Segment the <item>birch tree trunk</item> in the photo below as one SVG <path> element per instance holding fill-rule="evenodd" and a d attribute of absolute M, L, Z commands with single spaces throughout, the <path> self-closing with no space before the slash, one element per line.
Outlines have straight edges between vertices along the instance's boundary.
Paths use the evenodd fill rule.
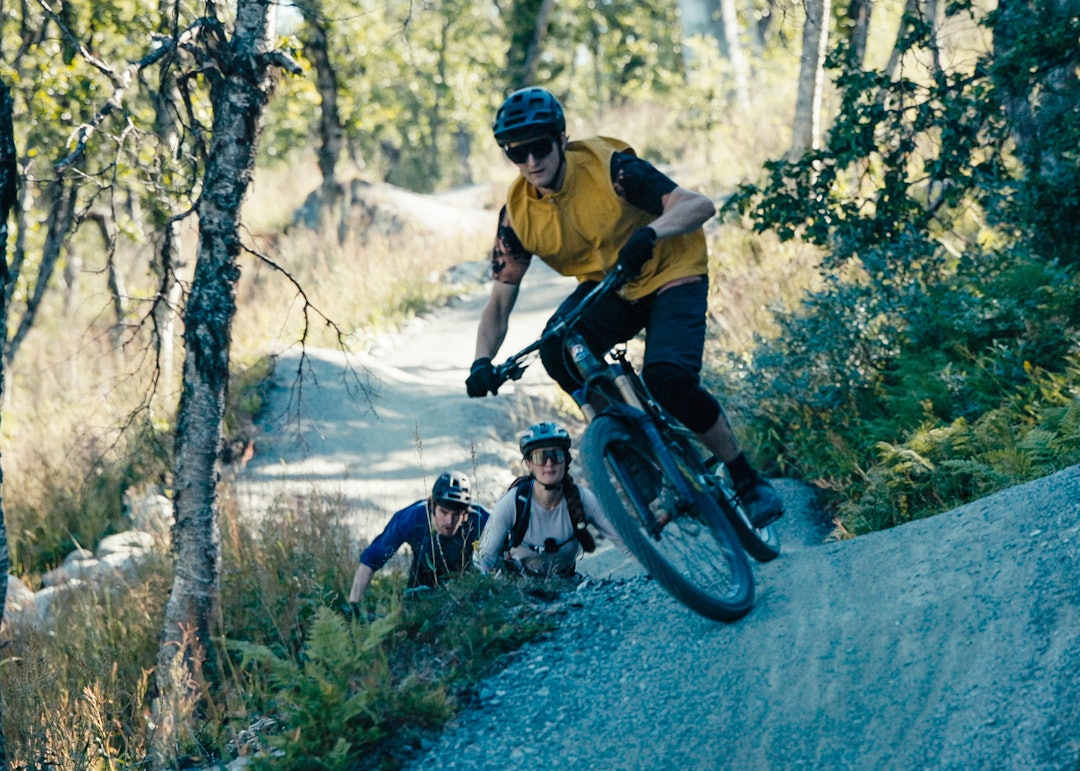
<path fill-rule="evenodd" d="M 512 5 L 510 27 L 510 47 L 507 53 L 508 75 L 508 84 L 512 90 L 534 84 L 537 68 L 547 35 L 549 18 L 554 5 L 554 0 L 517 0 Z"/>
<path fill-rule="evenodd" d="M 554 0 L 542 0 L 536 15 L 533 27 L 533 34 L 529 41 L 522 67 L 520 86 L 523 87 L 534 83 L 544 41 L 546 40 L 550 16 L 552 10 L 554 6 Z"/>
<path fill-rule="evenodd" d="M 740 31 L 735 0 L 720 0 L 720 7 L 725 48 L 732 67 L 735 101 L 739 108 L 745 111 L 750 111 L 751 103 L 749 87 L 749 68 L 740 39 Z"/>
<path fill-rule="evenodd" d="M 873 0 L 850 0 L 847 13 L 848 19 L 851 29 L 850 33 L 851 39 L 851 63 L 855 69 L 863 69 L 865 65 L 866 51 L 869 29 L 873 8 Z"/>
<path fill-rule="evenodd" d="M 303 43 L 305 52 L 314 65 L 316 76 L 315 85 L 320 97 L 319 134 L 316 153 L 318 165 L 322 178 L 321 195 L 322 215 L 328 214 L 340 198 L 344 190 L 336 177 L 336 169 L 344 141 L 344 132 L 338 104 L 338 89 L 337 76 L 330 54 L 330 35 L 324 20 L 323 5 L 315 0 L 294 3 L 304 17 Z"/>
<path fill-rule="evenodd" d="M 253 174 L 261 119 L 272 90 L 274 66 L 281 63 L 271 50 L 275 3 L 266 0 L 238 0 L 233 36 L 227 41 L 223 27 L 216 24 L 207 52 L 217 67 L 210 91 L 214 111 L 213 132 L 202 193 L 198 202 L 199 240 L 194 277 L 184 317 L 185 356 L 175 446 L 175 521 L 172 532 L 176 572 L 167 604 L 157 670 L 158 699 L 155 704 L 157 763 L 169 757 L 178 740 L 183 740 L 186 721 L 198 709 L 203 686 L 216 681 L 216 663 L 210 637 L 219 609 L 221 548 L 218 515 L 219 450 L 222 442 L 232 326 L 236 307 L 235 291 L 239 273 L 241 206 Z"/>
<path fill-rule="evenodd" d="M 903 54 L 903 48 L 901 43 L 905 36 L 909 34 L 911 22 L 908 17 L 917 18 L 921 13 L 919 0 L 905 0 L 905 5 L 894 45 L 884 71 L 885 75 L 891 80 L 895 80 L 898 75 Z"/>
<path fill-rule="evenodd" d="M 796 160 L 809 150 L 819 148 L 821 138 L 821 103 L 824 84 L 824 62 L 827 51 L 829 18 L 831 10 L 830 0 L 806 0 L 804 5 L 807 15 L 803 30 L 801 58 L 797 101 L 793 125 L 792 142 L 788 157 L 792 160 Z"/>
<path fill-rule="evenodd" d="M 16 150 L 13 133 L 13 100 L 6 85 L 0 81 L 0 330 L 7 330 L 7 285 L 9 278 L 7 252 L 8 224 L 12 209 L 18 202 Z M 3 466 L 0 462 L 0 622 L 2 622 L 8 586 L 8 575 L 10 567 L 10 556 L 6 528 L 6 517 L 3 502 Z M 2 702 L 0 702 L 0 768 L 8 768 L 5 736 L 3 732 Z M 5 380 L 4 355 L 0 349 L 0 403 L 2 405 Z M 0 348 L 4 345 L 7 333 L 0 335 Z"/>

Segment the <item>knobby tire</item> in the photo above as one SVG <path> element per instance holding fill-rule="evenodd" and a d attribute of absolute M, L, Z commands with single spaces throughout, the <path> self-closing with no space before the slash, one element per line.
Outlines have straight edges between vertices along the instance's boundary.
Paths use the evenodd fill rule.
<path fill-rule="evenodd" d="M 778 533 L 774 527 L 755 528 L 739 498 L 734 492 L 734 486 L 723 464 L 718 462 L 713 471 L 707 471 L 703 463 L 697 463 L 695 459 L 702 457 L 700 445 L 677 430 L 669 438 L 676 443 L 691 466 L 691 473 L 708 475 L 713 497 L 731 524 L 744 550 L 755 560 L 760 563 L 770 562 L 781 554 L 781 545 Z M 678 423 L 674 417 L 657 405 L 662 418 L 672 424 Z"/>
<path fill-rule="evenodd" d="M 647 438 L 638 430 L 611 416 L 600 415 L 588 426 L 583 438 L 583 457 L 589 481 L 602 506 L 627 547 L 667 592 L 688 607 L 706 617 L 721 621 L 734 621 L 747 613 L 753 605 L 753 579 L 747 558 L 731 525 L 710 491 L 688 479 L 688 486 L 692 491 L 691 512 L 682 513 L 658 530 L 659 539 L 654 537 L 656 518 L 671 513 L 672 485 L 653 456 Z"/>
<path fill-rule="evenodd" d="M 715 495 L 720 506 L 730 522 L 744 549 L 752 558 L 761 563 L 765 563 L 778 557 L 781 551 L 781 543 L 776 529 L 772 525 L 761 528 L 754 527 L 745 508 L 734 493 L 726 472 L 721 468 L 714 472 Z"/>

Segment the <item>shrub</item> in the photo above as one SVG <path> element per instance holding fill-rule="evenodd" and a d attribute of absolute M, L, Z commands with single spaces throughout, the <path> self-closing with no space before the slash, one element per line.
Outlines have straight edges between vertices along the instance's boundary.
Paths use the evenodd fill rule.
<path fill-rule="evenodd" d="M 274 714 L 276 729 L 259 739 L 255 761 L 262 767 L 339 769 L 374 766 L 407 753 L 427 730 L 441 726 L 456 710 L 457 696 L 469 684 L 492 670 L 501 655 L 553 627 L 554 621 L 526 593 L 530 585 L 468 573 L 434 590 L 410 591 L 403 602 L 399 594 L 365 597 L 366 606 L 373 611 L 370 620 L 349 620 L 325 606 L 316 611 L 308 628 L 303 649 L 295 656 L 275 652 L 268 646 L 230 640 L 227 646 L 237 659 L 237 669 L 265 683 L 267 698 L 258 705 Z M 390 579 L 396 590 L 402 586 L 401 574 Z"/>

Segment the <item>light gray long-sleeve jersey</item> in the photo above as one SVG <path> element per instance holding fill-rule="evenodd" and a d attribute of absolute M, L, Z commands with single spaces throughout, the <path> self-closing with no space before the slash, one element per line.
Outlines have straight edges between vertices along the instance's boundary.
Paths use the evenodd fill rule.
<path fill-rule="evenodd" d="M 575 536 L 565 497 L 551 510 L 539 504 L 534 497 L 530 497 L 531 512 L 528 526 L 521 544 L 511 550 L 510 558 L 518 563 L 527 573 L 538 575 L 565 574 L 571 572 L 583 549 Z M 512 530 L 516 516 L 515 489 L 511 489 L 496 502 L 488 522 L 483 531 L 476 560 L 480 570 L 486 574 L 501 566 L 503 546 Z M 587 488 L 578 484 L 587 522 L 621 548 L 623 543 L 600 506 L 598 498 Z M 552 553 L 545 553 L 545 542 L 551 538 L 559 547 Z"/>

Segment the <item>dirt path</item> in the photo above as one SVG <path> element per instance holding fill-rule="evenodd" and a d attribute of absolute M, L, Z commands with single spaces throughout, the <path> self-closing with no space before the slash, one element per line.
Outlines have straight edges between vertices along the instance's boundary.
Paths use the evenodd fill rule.
<path fill-rule="evenodd" d="M 1080 466 L 932 518 L 854 540 L 795 550 L 754 569 L 759 589 L 755 610 L 734 625 L 715 624 L 678 609 L 652 582 L 609 586 L 585 593 L 552 637 L 521 652 L 505 670 L 481 686 L 477 701 L 410 769 L 499 768 L 509 758 L 515 767 L 581 769 L 897 769 L 1077 769 L 1080 748 Z"/>
<path fill-rule="evenodd" d="M 523 761 L 534 767 L 649 769 L 661 768 L 1076 769 L 1080 760 L 1080 466 L 933 518 L 846 542 L 825 544 L 805 488 L 781 481 L 790 514 L 779 524 L 785 551 L 779 560 L 754 567 L 759 594 L 754 611 L 735 625 L 712 624 L 680 607 L 648 581 L 604 585 L 582 599 L 551 638 L 531 646 L 480 692 L 480 699 L 415 767 L 420 768 L 485 768 Z M 396 508 L 425 495 L 438 472 L 450 465 L 474 473 L 480 501 L 490 506 L 516 472 L 515 434 L 531 422 L 553 417 L 548 404 L 555 392 L 539 364 L 497 398 L 470 400 L 462 391 L 484 294 L 479 294 L 418 323 L 368 354 L 349 359 L 335 352 L 313 351 L 299 402 L 289 400 L 298 359 L 282 357 L 264 441 L 239 482 L 252 503 L 282 492 L 338 492 L 356 512 L 357 535 L 373 536 Z M 531 341 L 569 286 L 536 266 L 528 276 L 503 355 Z M 635 567 L 608 553 L 581 566 L 595 575 L 641 575 Z M 351 393 L 361 382 L 372 389 L 370 402 Z"/>
<path fill-rule="evenodd" d="M 368 538 L 378 532 L 395 510 L 427 495 L 438 474 L 451 467 L 472 475 L 478 500 L 489 507 L 514 478 L 517 434 L 533 421 L 553 418 L 546 406 L 556 392 L 537 362 L 519 383 L 505 386 L 497 398 L 469 399 L 463 386 L 473 355 L 477 322 L 488 295 L 484 289 L 413 323 L 399 333 L 381 339 L 367 352 L 349 356 L 337 350 L 309 349 L 302 372 L 298 350 L 280 356 L 255 456 L 236 483 L 241 496 L 258 505 L 277 495 L 317 493 L 339 495 L 356 514 L 357 534 Z M 558 303 L 574 285 L 538 263 L 528 274 L 503 352 L 511 353 L 534 340 Z"/>

